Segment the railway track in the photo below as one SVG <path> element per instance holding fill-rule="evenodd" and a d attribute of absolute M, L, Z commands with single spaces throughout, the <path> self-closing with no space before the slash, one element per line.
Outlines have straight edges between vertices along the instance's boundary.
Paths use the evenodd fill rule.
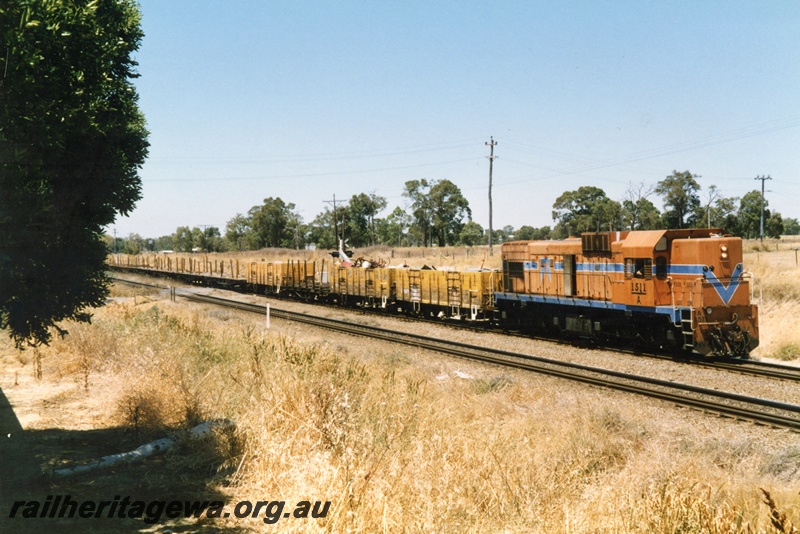
<path fill-rule="evenodd" d="M 670 361 L 689 365 L 722 370 L 751 376 L 782 380 L 793 382 L 800 382 L 800 367 L 796 367 L 752 360 L 713 360 L 698 358 L 681 357 L 677 358 L 671 355 L 620 349 L 612 349 L 622 353 L 637 357 L 644 357 Z M 421 319 L 425 322 L 440 325 L 446 325 L 474 331 L 483 332 L 487 331 L 486 327 L 479 328 L 472 325 L 435 320 Z M 137 286 L 164 289 L 169 287 L 141 282 L 137 282 L 116 278 L 111 279 Z M 549 342 L 564 343 L 580 347 L 586 345 L 582 343 L 542 338 Z M 349 308 L 349 310 L 360 313 L 369 313 L 357 308 Z M 530 336 L 508 332 L 508 334 L 529 338 Z M 401 320 L 405 319 L 417 323 L 418 319 L 411 320 L 401 316 L 396 317 Z M 145 276 L 153 276 L 152 273 L 146 272 Z M 331 306 L 337 309 L 343 309 L 338 306 Z"/>
<path fill-rule="evenodd" d="M 746 375 L 787 381 L 800 382 L 800 367 L 796 367 L 753 360 L 737 360 L 733 361 L 705 360 L 698 358 L 677 359 L 670 356 L 655 354 L 642 354 L 647 357 L 684 363 L 688 365 L 723 370 Z"/>
<path fill-rule="evenodd" d="M 766 425 L 800 431 L 800 406 L 771 400 L 745 396 L 734 393 L 714 390 L 568 362 L 552 360 L 535 356 L 434 338 L 339 320 L 314 316 L 272 308 L 270 312 L 272 316 L 353 335 L 370 337 L 393 343 L 398 343 L 472 360 L 539 373 L 615 390 L 633 393 L 716 414 Z M 228 307 L 242 311 L 264 315 L 267 306 L 194 293 L 183 289 L 173 291 L 175 296 L 196 302 Z M 134 285 L 166 289 L 160 286 L 133 281 Z M 118 280 L 127 283 L 133 283 L 125 280 Z M 798 374 L 793 380 L 800 379 Z"/>

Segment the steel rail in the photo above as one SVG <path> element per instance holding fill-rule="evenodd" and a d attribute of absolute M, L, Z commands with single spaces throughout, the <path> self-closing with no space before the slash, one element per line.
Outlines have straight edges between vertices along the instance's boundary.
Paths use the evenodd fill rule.
<path fill-rule="evenodd" d="M 365 336 L 492 364 L 521 369 L 616 390 L 629 392 L 739 419 L 800 431 L 800 417 L 788 414 L 800 414 L 800 405 L 796 405 L 682 384 L 572 363 L 552 360 L 535 356 L 449 341 L 376 327 L 271 308 L 271 314 L 275 317 L 360 336 Z M 176 295 L 197 302 L 220 305 L 248 312 L 264 315 L 267 311 L 265 306 L 211 296 L 195 294 L 181 289 Z M 752 408 L 756 406 L 789 413 L 779 413 Z M 663 389 L 637 385 L 643 383 Z M 740 405 L 724 403 L 719 400 L 735 402 Z"/>
<path fill-rule="evenodd" d="M 680 363 L 723 370 L 747 375 L 774 379 L 800 382 L 800 367 L 795 367 L 752 360 L 724 361 L 706 360 L 698 358 L 678 358 L 662 354 L 625 350 L 616 350 L 619 352 Z M 478 329 L 471 325 L 465 326 L 457 323 L 427 320 L 424 322 L 469 329 L 473 331 L 485 332 L 490 329 L 484 328 Z M 167 287 L 115 278 L 110 279 L 144 287 L 167 289 Z M 116 269 L 135 271 L 136 273 L 153 276 L 161 271 L 146 271 L 142 269 L 124 268 L 117 267 Z M 357 308 L 344 308 L 336 306 L 336 309 L 347 309 L 360 312 L 364 312 Z M 561 342 L 548 338 L 541 338 L 551 341 Z M 398 319 L 407 319 L 398 315 Z"/>

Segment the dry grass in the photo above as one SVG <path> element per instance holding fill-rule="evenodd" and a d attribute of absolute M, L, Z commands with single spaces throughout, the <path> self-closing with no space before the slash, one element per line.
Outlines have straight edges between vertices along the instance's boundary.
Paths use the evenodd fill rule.
<path fill-rule="evenodd" d="M 304 342 L 279 334 L 266 334 L 248 318 L 231 315 L 222 320 L 166 302 L 146 303 L 139 299 L 100 309 L 92 326 L 76 325 L 67 339 L 44 351 L 46 376 L 74 377 L 77 386 L 107 399 L 112 421 L 144 436 L 191 426 L 201 419 L 224 417 L 236 421 L 236 433 L 200 447 L 179 449 L 168 457 L 166 466 L 179 472 L 198 462 L 218 473 L 212 482 L 234 499 L 332 500 L 328 518 L 308 521 L 285 520 L 274 526 L 279 531 L 378 532 L 775 532 L 773 517 L 776 509 L 786 525 L 800 523 L 800 474 L 796 468 L 800 443 L 795 435 L 783 434 L 776 448 L 743 425 L 721 425 L 703 415 L 679 415 L 660 404 L 619 397 L 605 391 L 565 387 L 563 382 L 481 368 L 470 370 L 476 379 L 458 378 L 448 360 L 434 364 L 403 352 L 386 358 Z M 237 520 L 229 526 L 259 530 L 265 526 L 260 520 Z M 769 491 L 768 503 L 759 488 Z"/>
<path fill-rule="evenodd" d="M 767 242 L 763 248 L 759 241 L 747 241 L 744 248 L 751 251 L 744 254 L 745 268 L 756 276 L 755 297 L 761 298 L 760 309 L 760 346 L 754 354 L 766 357 L 784 360 L 800 359 L 800 249 L 800 239 Z"/>

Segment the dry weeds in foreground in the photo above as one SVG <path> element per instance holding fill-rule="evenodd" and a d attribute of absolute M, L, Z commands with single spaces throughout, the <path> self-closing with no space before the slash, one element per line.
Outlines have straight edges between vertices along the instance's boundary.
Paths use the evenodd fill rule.
<path fill-rule="evenodd" d="M 745 267 L 755 275 L 756 282 L 754 294 L 756 299 L 761 298 L 760 307 L 760 346 L 755 350 L 755 355 L 784 360 L 800 360 L 800 258 L 800 240 L 790 240 L 786 239 L 762 246 L 756 241 L 748 241 L 745 246 L 754 250 L 745 254 Z"/>
<path fill-rule="evenodd" d="M 326 520 L 282 521 L 272 527 L 277 531 L 328 532 L 707 532 L 712 533 L 777 532 L 774 517 L 783 517 L 784 533 L 800 522 L 800 440 L 796 434 L 755 428 L 603 391 L 569 386 L 563 382 L 477 367 L 470 371 L 476 379 L 460 379 L 452 372 L 463 362 L 421 360 L 393 348 L 387 356 L 364 356 L 355 344 L 347 351 L 305 343 L 277 334 L 264 335 L 249 319 L 218 311 L 190 311 L 168 302 L 137 297 L 135 303 L 111 304 L 97 313 L 93 326 L 72 325 L 70 336 L 44 352 L 46 380 L 64 379 L 117 407 L 106 424 L 124 425 L 143 436 L 193 424 L 203 418 L 228 417 L 238 424 L 236 436 L 220 436 L 213 449 L 184 447 L 166 458 L 171 469 L 200 465 L 217 470 L 213 483 L 234 499 L 332 500 Z M 265 528 L 259 519 L 231 521 L 230 527 Z M 759 487 L 770 492 L 766 502 Z"/>

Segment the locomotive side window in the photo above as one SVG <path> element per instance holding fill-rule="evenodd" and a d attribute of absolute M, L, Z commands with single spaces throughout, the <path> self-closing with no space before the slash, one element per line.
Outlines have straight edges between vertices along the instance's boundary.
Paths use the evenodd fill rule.
<path fill-rule="evenodd" d="M 656 244 L 654 250 L 657 252 L 663 252 L 668 250 L 668 240 L 666 236 L 662 236 Z"/>
<path fill-rule="evenodd" d="M 650 279 L 652 278 L 652 258 L 625 258 L 625 279 L 637 278 Z"/>
<path fill-rule="evenodd" d="M 655 261 L 655 275 L 658 280 L 665 280 L 667 277 L 667 259 L 663 256 L 658 256 Z"/>
<path fill-rule="evenodd" d="M 504 267 L 509 276 L 516 277 L 520 277 L 520 278 L 524 276 L 524 262 L 514 262 L 506 261 Z"/>
<path fill-rule="evenodd" d="M 522 290 L 520 284 L 524 284 L 524 262 L 518 262 L 504 261 L 503 265 L 504 283 L 506 288 L 511 288 L 512 290 Z"/>

